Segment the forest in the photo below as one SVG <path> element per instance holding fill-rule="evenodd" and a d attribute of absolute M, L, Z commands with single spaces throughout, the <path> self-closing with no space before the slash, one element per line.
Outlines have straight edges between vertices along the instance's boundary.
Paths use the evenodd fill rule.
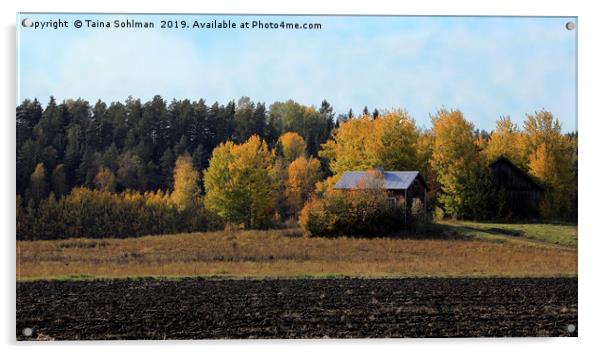
<path fill-rule="evenodd" d="M 544 109 L 526 115 L 521 127 L 509 117 L 500 117 L 493 132 L 479 130 L 458 110 L 439 109 L 431 118 L 431 127 L 420 127 L 403 109 L 377 110 L 335 115 L 333 108 L 325 99 L 319 107 L 307 106 L 290 100 L 269 105 L 243 97 L 235 102 L 207 104 L 204 100 L 173 100 L 169 103 L 158 95 L 146 102 L 130 97 L 124 102 L 105 103 L 99 100 L 93 105 L 81 99 L 58 102 L 52 97 L 45 107 L 36 99 L 23 101 L 16 110 L 17 150 L 16 162 L 17 234 L 18 239 L 47 239 L 84 236 L 95 237 L 121 237 L 205 230 L 227 227 L 258 229 L 279 227 L 300 221 L 302 227 L 328 231 L 340 226 L 349 233 L 369 215 L 376 221 L 392 212 L 383 208 L 383 197 L 367 195 L 348 202 L 330 188 L 344 171 L 383 168 L 387 170 L 419 170 L 430 186 L 428 212 L 438 218 L 489 219 L 510 218 L 489 178 L 487 165 L 500 156 L 505 156 L 546 189 L 540 207 L 540 218 L 550 220 L 577 220 L 577 132 L 563 133 L 558 118 Z"/>

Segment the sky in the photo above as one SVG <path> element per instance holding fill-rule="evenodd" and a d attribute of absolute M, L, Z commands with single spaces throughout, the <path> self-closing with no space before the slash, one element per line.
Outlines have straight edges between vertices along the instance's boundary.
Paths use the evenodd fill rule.
<path fill-rule="evenodd" d="M 576 101 L 576 51 L 577 29 L 567 30 L 566 23 L 576 18 L 542 17 L 418 17 L 394 16 L 272 16 L 216 15 L 21 14 L 17 17 L 17 101 L 36 98 L 45 105 L 51 95 L 58 99 L 83 98 L 93 103 L 100 99 L 106 102 L 123 101 L 130 95 L 145 101 L 158 94 L 170 102 L 174 98 L 226 103 L 246 95 L 256 102 L 270 103 L 292 99 L 302 104 L 319 106 L 324 98 L 333 106 L 336 113 L 359 112 L 365 107 L 382 110 L 405 109 L 421 127 L 430 127 L 430 116 L 441 108 L 458 109 L 480 129 L 493 130 L 499 116 L 509 116 L 521 126 L 526 114 L 546 109 L 561 121 L 564 133 L 577 130 Z M 240 23 L 249 21 L 321 24 L 321 29 L 241 29 Z M 25 18 L 34 21 L 67 20 L 68 28 L 33 28 L 20 25 Z M 222 29 L 192 28 L 194 21 L 203 23 L 214 20 L 235 22 L 238 28 Z M 113 28 L 114 20 L 154 22 L 154 29 Z M 74 20 L 110 21 L 111 28 L 74 28 Z M 160 28 L 161 20 L 185 21 L 189 28 Z"/>

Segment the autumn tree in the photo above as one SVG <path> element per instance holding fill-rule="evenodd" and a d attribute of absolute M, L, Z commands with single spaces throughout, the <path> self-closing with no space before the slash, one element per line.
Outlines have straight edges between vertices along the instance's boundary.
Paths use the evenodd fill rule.
<path fill-rule="evenodd" d="M 308 199 L 316 184 L 321 178 L 320 161 L 312 157 L 308 159 L 304 156 L 300 156 L 291 163 L 288 167 L 285 194 L 290 214 L 293 215 L 297 214 L 303 206 L 304 202 Z"/>
<path fill-rule="evenodd" d="M 45 168 L 43 163 L 38 163 L 35 168 L 35 169 L 30 178 L 30 194 L 32 198 L 35 202 L 38 202 L 45 198 L 48 192 L 48 185 L 46 179 L 46 173 Z"/>
<path fill-rule="evenodd" d="M 277 138 L 281 134 L 288 131 L 295 132 L 303 137 L 307 145 L 307 151 L 309 155 L 316 156 L 319 148 L 329 137 L 331 131 L 334 126 L 332 111 L 329 103 L 323 101 L 321 106 L 318 110 L 313 106 L 304 106 L 292 100 L 284 102 L 275 102 L 270 106 L 269 121 L 268 128 L 269 132 L 268 136 L 272 138 Z"/>
<path fill-rule="evenodd" d="M 516 165 L 526 170 L 527 164 L 527 157 L 523 151 L 524 141 L 524 136 L 517 126 L 508 116 L 497 119 L 496 128 L 491 135 L 485 149 L 485 154 L 488 162 L 490 163 L 502 156 L 506 157 Z"/>
<path fill-rule="evenodd" d="M 436 173 L 432 165 L 432 159 L 434 143 L 434 134 L 432 130 L 421 130 L 418 135 L 416 151 L 417 157 L 418 170 L 425 179 L 429 187 L 428 196 L 429 200 L 434 200 L 437 196 L 439 188 L 438 186 Z M 429 205 L 433 205 L 430 202 Z"/>
<path fill-rule="evenodd" d="M 109 169 L 105 167 L 101 167 L 96 175 L 94 179 L 94 184 L 95 188 L 101 191 L 111 192 L 115 192 L 116 188 L 116 178 L 113 172 Z"/>
<path fill-rule="evenodd" d="M 397 111 L 381 115 L 379 119 L 372 119 L 371 115 L 350 119 L 342 124 L 334 131 L 333 138 L 323 145 L 319 156 L 328 159 L 330 169 L 336 176 L 340 176 L 343 172 L 353 170 L 365 170 L 376 167 L 382 167 L 386 170 L 415 170 L 419 167 L 417 163 L 417 152 L 418 132 L 414 120 L 404 111 Z"/>
<path fill-rule="evenodd" d="M 483 196 L 484 188 L 478 187 L 488 179 L 486 167 L 479 155 L 477 148 L 473 124 L 466 120 L 459 110 L 450 111 L 442 109 L 432 118 L 434 141 L 431 163 L 437 175 L 437 181 L 441 188 L 439 199 L 448 215 L 455 217 L 473 217 L 478 216 L 479 210 L 485 210 Z"/>
<path fill-rule="evenodd" d="M 547 218 L 562 217 L 568 213 L 575 187 L 575 176 L 573 169 L 572 145 L 569 137 L 562 134 L 560 122 L 549 111 L 541 111 L 528 116 L 524 124 L 525 138 L 525 152 L 528 157 L 529 172 L 545 187 L 543 199 L 540 203 L 540 213 Z"/>
<path fill-rule="evenodd" d="M 31 175 L 39 162 L 44 164 L 49 182 L 56 166 L 62 165 L 67 186 L 66 191 L 79 186 L 94 188 L 94 179 L 102 166 L 109 168 L 117 177 L 117 190 L 136 190 L 145 191 L 173 189 L 173 171 L 177 157 L 187 152 L 192 155 L 194 164 L 199 171 L 207 167 L 211 151 L 221 143 L 230 140 L 240 143 L 255 134 L 265 138 L 268 146 L 274 147 L 280 135 L 288 131 L 295 132 L 305 139 L 308 155 L 317 156 L 318 147 L 327 140 L 333 126 L 333 109 L 327 101 L 323 101 L 318 107 L 302 105 L 291 100 L 284 102 L 276 102 L 267 109 L 265 104 L 244 97 L 236 103 L 232 101 L 222 104 L 218 102 L 208 105 L 202 98 L 195 102 L 188 99 L 173 100 L 168 104 L 161 96 L 156 96 L 145 102 L 129 96 L 124 102 L 105 103 L 99 100 L 92 104 L 82 99 L 66 99 L 62 103 L 51 97 L 44 108 L 37 100 L 24 100 L 16 109 L 17 142 L 16 151 L 16 192 L 24 198 L 24 204 L 28 205 Z"/>
<path fill-rule="evenodd" d="M 194 208 L 196 205 L 197 199 L 200 194 L 199 184 L 199 172 L 194 169 L 192 158 L 188 153 L 177 158 L 174 170 L 174 189 L 171 198 L 172 202 L 176 205 L 179 210 L 185 210 Z"/>
<path fill-rule="evenodd" d="M 280 136 L 278 140 L 277 149 L 281 154 L 287 164 L 288 164 L 300 157 L 305 155 L 306 151 L 306 144 L 304 139 L 298 134 L 294 132 L 287 132 Z"/>
<path fill-rule="evenodd" d="M 275 191 L 275 181 L 273 175 L 274 155 L 269 149 L 265 141 L 255 135 L 240 146 L 230 141 L 221 144 L 213 151 L 208 168 L 204 171 L 205 205 L 207 209 L 221 216 L 229 223 L 240 224 L 247 228 L 263 228 L 269 226 L 272 221 L 277 198 Z"/>

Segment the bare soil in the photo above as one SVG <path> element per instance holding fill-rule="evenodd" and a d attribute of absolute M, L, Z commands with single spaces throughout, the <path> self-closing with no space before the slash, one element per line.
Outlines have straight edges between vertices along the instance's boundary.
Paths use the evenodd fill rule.
<path fill-rule="evenodd" d="M 489 278 L 317 279 L 231 280 L 205 280 L 196 278 L 175 280 L 139 279 L 135 280 L 35 281 L 17 283 L 16 326 L 18 340 L 64 340 L 250 338 L 327 338 L 404 337 L 436 337 L 577 336 L 577 278 Z"/>

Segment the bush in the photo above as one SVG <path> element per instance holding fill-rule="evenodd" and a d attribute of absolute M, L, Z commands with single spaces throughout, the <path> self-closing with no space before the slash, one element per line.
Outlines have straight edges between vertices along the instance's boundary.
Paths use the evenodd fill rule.
<path fill-rule="evenodd" d="M 106 191 L 91 190 L 84 188 L 75 188 L 71 193 L 58 199 L 52 194 L 46 199 L 40 201 L 36 208 L 30 203 L 26 208 L 21 205 L 21 198 L 17 198 L 17 240 L 44 240 L 80 237 L 100 238 L 113 237 L 121 238 L 154 234 L 164 234 L 212 230 L 224 227 L 221 219 L 203 208 L 201 199 L 197 198 L 194 204 L 187 208 L 180 208 L 172 202 L 169 194 L 160 191 L 143 193 L 129 191 L 117 194 Z"/>
<path fill-rule="evenodd" d="M 440 207 L 435 207 L 434 212 L 434 219 L 437 221 L 441 221 L 445 218 L 445 214 L 444 210 Z"/>
<path fill-rule="evenodd" d="M 301 212 L 299 221 L 301 226 L 306 233 L 313 236 L 336 236 L 345 235 L 380 236 L 407 229 L 413 222 L 414 218 L 411 213 L 406 213 L 404 202 L 393 205 L 389 202 L 385 191 L 376 189 L 357 189 L 348 192 L 340 191 L 328 191 L 323 198 L 312 198 L 304 207 Z"/>

